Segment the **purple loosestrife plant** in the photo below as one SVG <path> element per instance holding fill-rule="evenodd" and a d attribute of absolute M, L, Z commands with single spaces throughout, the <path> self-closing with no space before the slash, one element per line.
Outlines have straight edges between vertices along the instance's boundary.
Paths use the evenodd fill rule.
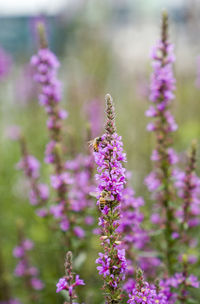
<path fill-rule="evenodd" d="M 54 53 L 53 53 L 48 49 L 43 25 L 39 23 L 40 43 L 40 48 L 37 55 L 32 56 L 31 63 L 35 68 L 36 72 L 34 78 L 36 82 L 40 84 L 41 89 L 41 93 L 39 97 L 40 104 L 44 107 L 48 116 L 47 126 L 49 130 L 50 141 L 46 147 L 46 154 L 45 161 L 53 165 L 54 172 L 51 176 L 51 184 L 57 194 L 57 201 L 60 212 L 59 220 L 61 229 L 64 231 L 71 229 L 72 224 L 69 211 L 70 207 L 69 201 L 67 197 L 67 188 L 69 184 L 72 184 L 73 180 L 71 179 L 70 174 L 66 172 L 64 158 L 64 149 L 62 139 L 62 133 L 63 121 L 67 116 L 67 112 L 61 108 L 59 104 L 61 99 L 61 84 L 57 77 L 57 71 L 59 67 L 59 63 Z M 69 236 L 67 240 L 69 248 L 70 246 L 70 239 Z"/>
<path fill-rule="evenodd" d="M 137 272 L 136 283 L 136 287 L 134 288 L 133 289 L 129 295 L 129 299 L 127 303 L 130 304 L 168 304 L 167 299 L 165 295 L 158 286 L 150 285 L 149 283 L 145 282 L 143 276 L 143 272 L 139 269 Z"/>
<path fill-rule="evenodd" d="M 31 301 L 34 301 L 38 299 L 38 296 L 36 292 L 44 288 L 44 284 L 43 283 L 38 277 L 39 272 L 37 268 L 31 265 L 30 261 L 29 252 L 33 249 L 34 245 L 34 244 L 30 239 L 26 239 L 24 236 L 23 229 L 23 225 L 20 221 L 18 224 L 18 230 L 19 244 L 13 250 L 13 255 L 18 261 L 17 265 L 15 269 L 14 273 L 16 277 L 21 277 L 28 292 Z"/>
<path fill-rule="evenodd" d="M 18 139 L 21 149 L 21 151 L 22 157 L 20 161 L 17 165 L 17 168 L 23 170 L 25 175 L 29 181 L 30 187 L 31 189 L 29 195 L 29 200 L 31 205 L 37 206 L 37 208 L 36 213 L 40 216 L 45 216 L 49 213 L 46 207 L 49 196 L 49 190 L 47 185 L 43 183 L 39 183 L 40 171 L 39 173 L 40 165 L 40 164 L 38 160 L 33 156 L 28 153 L 27 145 L 25 140 L 23 136 L 22 137 L 21 132 L 20 132 L 17 139 Z"/>
<path fill-rule="evenodd" d="M 124 279 L 127 265 L 125 255 L 125 249 L 120 248 L 121 240 L 118 230 L 120 223 L 120 214 L 122 194 L 126 182 L 125 179 L 125 170 L 122 163 L 126 161 L 126 156 L 123 150 L 123 145 L 120 136 L 116 133 L 114 108 L 112 98 L 109 94 L 106 97 L 106 109 L 107 119 L 105 127 L 105 133 L 99 138 L 95 139 L 94 146 L 94 155 L 98 173 L 96 177 L 98 184 L 98 200 L 97 204 L 100 212 L 99 223 L 101 230 L 101 236 L 100 238 L 103 251 L 99 253 L 99 258 L 95 261 L 99 265 L 97 268 L 104 281 L 104 291 L 106 302 L 108 304 L 120 303 L 122 295 L 121 284 Z"/>
<path fill-rule="evenodd" d="M 73 273 L 72 266 L 72 254 L 69 250 L 66 255 L 66 258 L 64 266 L 65 266 L 65 276 L 59 279 L 59 280 L 56 286 L 57 286 L 57 290 L 56 291 L 57 293 L 63 290 L 67 291 L 69 301 L 67 302 L 64 303 L 66 304 L 70 304 L 74 303 L 75 304 L 74 300 L 77 299 L 76 291 L 75 290 L 77 286 L 81 285 L 85 285 L 84 281 L 78 277 L 80 276 Z"/>
<path fill-rule="evenodd" d="M 173 173 L 174 181 L 175 186 L 177 190 L 177 195 L 181 200 L 181 204 L 179 209 L 177 210 L 176 215 L 179 219 L 180 223 L 180 229 L 179 236 L 181 237 L 182 243 L 189 246 L 190 244 L 190 229 L 199 225 L 200 223 L 200 189 L 199 191 L 200 180 L 195 171 L 196 167 L 196 143 L 194 142 L 189 153 L 187 157 L 187 163 L 185 171 L 186 172 L 175 169 Z"/>
<path fill-rule="evenodd" d="M 179 209 L 176 214 L 180 222 L 179 226 L 179 230 L 177 233 L 177 237 L 180 243 L 180 251 L 179 261 L 181 265 L 182 270 L 181 277 L 181 283 L 178 285 L 180 293 L 179 298 L 182 303 L 187 303 L 189 295 L 188 287 L 192 284 L 188 284 L 189 278 L 192 276 L 196 281 L 197 285 L 192 287 L 199 287 L 197 278 L 193 274 L 191 276 L 192 266 L 197 260 L 196 256 L 189 254 L 189 250 L 192 246 L 192 248 L 197 247 L 198 242 L 198 238 L 194 239 L 194 228 L 196 229 L 200 222 L 200 189 L 199 191 L 200 180 L 197 176 L 195 172 L 196 166 L 196 144 L 195 141 L 192 145 L 190 152 L 187 158 L 187 163 L 185 172 L 175 171 L 174 177 L 175 179 L 175 185 L 178 191 L 178 195 L 181 200 L 181 204 Z"/>
<path fill-rule="evenodd" d="M 147 125 L 147 130 L 155 132 L 156 142 L 156 149 L 154 150 L 151 158 L 154 163 L 154 169 L 146 179 L 145 182 L 150 192 L 153 192 L 153 197 L 156 201 L 156 209 L 161 211 L 159 216 L 157 211 L 158 218 L 160 216 L 161 224 L 164 228 L 165 242 L 165 248 L 163 248 L 163 252 L 165 252 L 167 269 L 170 274 L 172 274 L 174 270 L 175 254 L 174 249 L 173 228 L 174 214 L 173 193 L 171 177 L 172 171 L 172 166 L 177 160 L 176 154 L 172 148 L 172 138 L 171 133 L 177 129 L 177 126 L 171 113 L 170 112 L 170 105 L 172 100 L 174 99 L 175 81 L 173 74 L 172 62 L 174 62 L 173 47 L 168 41 L 168 15 L 164 12 L 162 16 L 162 30 L 161 41 L 158 42 L 152 53 L 153 65 L 153 73 L 151 79 L 150 98 L 152 104 L 145 114 L 148 116 L 153 117 L 154 121 Z"/>

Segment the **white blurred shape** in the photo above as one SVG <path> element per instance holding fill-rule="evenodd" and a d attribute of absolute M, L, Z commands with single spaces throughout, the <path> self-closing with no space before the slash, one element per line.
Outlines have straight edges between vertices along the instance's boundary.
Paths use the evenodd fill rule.
<path fill-rule="evenodd" d="M 55 14 L 59 12 L 64 8 L 66 8 L 68 4 L 72 0 L 9 0 L 3 1 L 5 0 L 0 0 L 0 15 L 33 15 L 42 13 L 51 14 Z"/>

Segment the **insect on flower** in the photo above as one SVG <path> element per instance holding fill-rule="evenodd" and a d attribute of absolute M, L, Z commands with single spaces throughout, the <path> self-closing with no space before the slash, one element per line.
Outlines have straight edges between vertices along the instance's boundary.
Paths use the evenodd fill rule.
<path fill-rule="evenodd" d="M 98 198 L 99 196 L 99 206 L 101 210 L 103 210 L 106 204 L 111 202 L 113 201 L 110 196 L 111 194 L 111 192 L 106 190 L 104 190 L 100 193 L 101 192 L 90 192 L 89 194 L 93 197 Z"/>
<path fill-rule="evenodd" d="M 94 152 L 98 152 L 98 147 L 100 142 L 102 141 L 101 137 L 96 137 L 96 138 L 90 141 L 89 140 L 89 145 L 93 147 Z"/>
<path fill-rule="evenodd" d="M 101 210 L 103 210 L 106 204 L 112 202 L 112 200 L 110 196 L 111 195 L 110 191 L 103 190 L 99 199 L 99 206 Z"/>

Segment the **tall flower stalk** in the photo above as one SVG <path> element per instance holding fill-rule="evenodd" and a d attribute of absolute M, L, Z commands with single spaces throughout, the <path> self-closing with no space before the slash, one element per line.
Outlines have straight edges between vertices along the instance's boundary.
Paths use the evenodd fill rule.
<path fill-rule="evenodd" d="M 198 216 L 200 212 L 199 203 L 199 191 L 198 187 L 200 182 L 198 177 L 197 177 L 195 172 L 196 168 L 196 144 L 197 143 L 193 142 L 190 152 L 187 158 L 187 165 L 184 176 L 183 183 L 182 196 L 181 194 L 183 201 L 182 208 L 182 212 L 181 234 L 183 243 L 187 243 L 188 246 L 189 244 L 189 240 L 190 240 L 187 235 L 190 227 L 195 226 L 195 220 L 193 222 L 192 219 L 195 219 L 195 214 L 197 216 Z M 197 220 L 197 225 L 199 222 L 199 220 Z"/>
<path fill-rule="evenodd" d="M 80 276 L 73 273 L 72 264 L 72 252 L 68 251 L 66 255 L 66 258 L 64 266 L 65 266 L 65 275 L 63 278 L 59 279 L 59 281 L 56 286 L 57 286 L 57 290 L 56 291 L 57 293 L 63 290 L 67 291 L 69 300 L 69 302 L 65 302 L 65 304 L 73 304 L 75 299 L 77 299 L 77 295 L 75 290 L 77 286 L 81 285 L 85 285 L 84 281 L 78 277 Z"/>
<path fill-rule="evenodd" d="M 125 170 L 122 163 L 126 161 L 126 156 L 123 152 L 123 145 L 120 136 L 116 133 L 115 120 L 115 115 L 112 97 L 108 94 L 105 98 L 106 102 L 106 111 L 107 119 L 105 127 L 105 133 L 99 138 L 95 139 L 94 146 L 94 155 L 98 173 L 96 177 L 98 184 L 98 199 L 97 203 L 100 212 L 99 223 L 101 230 L 101 235 L 100 239 L 103 252 L 99 253 L 99 257 L 95 262 L 100 265 L 96 268 L 99 270 L 99 274 L 103 276 L 104 286 L 103 286 L 106 302 L 108 304 L 116 304 L 121 302 L 122 292 L 121 284 L 125 277 L 126 268 L 125 249 L 121 249 L 119 246 L 121 243 L 121 238 L 118 229 L 120 222 L 120 214 L 122 194 L 126 181 L 125 180 Z"/>
<path fill-rule="evenodd" d="M 67 116 L 67 112 L 61 108 L 59 104 L 61 99 L 61 84 L 57 77 L 57 71 L 60 65 L 54 53 L 51 52 L 48 47 L 44 28 L 42 24 L 38 25 L 40 40 L 40 48 L 37 54 L 32 57 L 31 64 L 35 67 L 36 71 L 34 78 L 36 82 L 40 85 L 41 92 L 39 96 L 39 102 L 45 109 L 48 117 L 47 124 L 50 140 L 46 147 L 45 158 L 46 163 L 52 164 L 54 172 L 51 176 L 51 184 L 57 194 L 57 202 L 60 212 L 59 211 L 60 226 L 63 231 L 71 230 L 72 226 L 72 221 L 70 217 L 70 204 L 67 195 L 68 190 L 67 186 L 73 182 L 69 174 L 65 168 L 64 152 L 65 150 L 62 140 L 62 129 L 63 127 L 62 122 Z M 70 236 L 67 240 L 69 249 L 70 247 Z"/>
<path fill-rule="evenodd" d="M 23 279 L 24 283 L 25 286 L 29 295 L 30 299 L 31 302 L 37 300 L 38 296 L 36 292 L 44 288 L 44 286 L 43 282 L 39 279 L 38 275 L 39 273 L 38 269 L 31 264 L 30 259 L 29 251 L 33 250 L 34 244 L 30 239 L 26 239 L 24 235 L 23 228 L 24 230 L 23 223 L 19 221 L 17 226 L 18 232 L 18 237 L 19 241 L 18 246 L 15 247 L 13 251 L 13 255 L 18 261 L 16 268 L 14 273 L 16 277 L 19 277 Z"/>
<path fill-rule="evenodd" d="M 25 139 L 20 132 L 18 136 L 18 140 L 20 145 L 22 158 L 21 159 L 19 163 L 17 164 L 17 168 L 23 170 L 25 175 L 28 180 L 30 185 L 29 200 L 32 205 L 39 207 L 39 210 L 37 207 L 36 213 L 40 216 L 45 216 L 48 214 L 47 207 L 47 202 L 49 195 L 49 190 L 47 185 L 43 183 L 39 183 L 40 172 L 39 171 L 40 167 L 40 163 L 34 156 L 29 154 L 27 145 Z"/>
<path fill-rule="evenodd" d="M 178 186 L 178 194 L 181 199 L 181 204 L 180 208 L 177 212 L 177 216 L 180 223 L 180 227 L 178 237 L 180 242 L 181 254 L 179 258 L 181 264 L 182 276 L 182 281 L 179 287 L 180 293 L 179 300 L 180 298 L 181 303 L 187 303 L 188 299 L 189 293 L 188 287 L 191 285 L 187 283 L 192 279 L 196 281 L 196 284 L 193 286 L 198 288 L 199 284 L 197 278 L 193 275 L 191 275 L 191 265 L 196 263 L 196 257 L 188 254 L 189 248 L 194 247 L 193 243 L 197 245 L 197 239 L 191 236 L 192 229 L 198 225 L 200 221 L 199 217 L 200 213 L 200 194 L 199 187 L 200 181 L 195 172 L 196 166 L 196 144 L 194 141 L 187 157 L 187 163 L 186 167 L 185 172 L 178 172 L 175 176 L 175 185 Z"/>
<path fill-rule="evenodd" d="M 29 183 L 30 188 L 29 197 L 30 204 L 41 208 L 36 211 L 38 215 L 43 216 L 47 215 L 47 211 L 46 207 L 49 196 L 49 190 L 47 185 L 43 183 L 40 183 L 40 163 L 34 156 L 29 153 L 26 140 L 22 133 L 20 128 L 17 126 L 10 126 L 8 130 L 7 131 L 7 135 L 9 138 L 18 142 L 20 147 L 21 153 L 21 158 L 16 167 L 24 172 L 24 174 Z"/>
<path fill-rule="evenodd" d="M 154 193 L 154 198 L 159 204 L 161 215 L 163 221 L 166 246 L 164 250 L 166 254 L 167 271 L 172 275 L 175 261 L 174 248 L 174 240 L 172 236 L 173 232 L 174 209 L 173 202 L 173 192 L 171 179 L 172 169 L 172 165 L 178 160 L 172 148 L 172 138 L 171 133 L 177 129 L 177 126 L 171 113 L 170 112 L 170 106 L 171 102 L 174 98 L 175 82 L 172 64 L 174 62 L 173 47 L 168 40 L 168 17 L 165 11 L 162 16 L 162 26 L 161 41 L 158 42 L 152 53 L 153 65 L 153 72 L 151 80 L 150 99 L 153 103 L 147 111 L 146 115 L 154 118 L 154 122 L 149 123 L 146 130 L 155 132 L 156 142 L 156 149 L 154 150 L 151 158 L 154 162 L 154 169 L 146 179 L 145 181 L 150 191 Z"/>

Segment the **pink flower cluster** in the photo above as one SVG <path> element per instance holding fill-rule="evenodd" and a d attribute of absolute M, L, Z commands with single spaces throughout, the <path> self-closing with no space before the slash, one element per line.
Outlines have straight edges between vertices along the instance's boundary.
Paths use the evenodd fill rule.
<path fill-rule="evenodd" d="M 168 304 L 167 299 L 163 292 L 158 292 L 157 294 L 155 286 L 152 286 L 146 282 L 145 282 L 143 287 L 141 288 L 134 288 L 130 294 L 129 295 L 129 299 L 127 302 L 127 303 L 132 304 Z"/>
<path fill-rule="evenodd" d="M 77 286 L 81 285 L 85 285 L 84 281 L 78 277 L 80 276 L 78 275 L 76 275 L 75 278 L 74 283 L 70 282 L 67 281 L 67 278 L 63 278 L 59 279 L 59 281 L 56 286 L 57 286 L 57 290 L 56 291 L 57 293 L 61 291 L 62 290 L 67 290 L 69 292 L 69 296 L 72 296 L 74 288 Z"/>
<path fill-rule="evenodd" d="M 44 284 L 43 283 L 38 277 L 38 269 L 35 267 L 30 265 L 29 260 L 28 251 L 32 250 L 34 245 L 32 241 L 28 239 L 23 239 L 18 246 L 14 248 L 13 252 L 13 256 L 18 259 L 18 263 L 15 269 L 15 275 L 18 277 L 23 277 L 30 285 L 32 289 L 36 290 L 40 290 L 44 288 Z"/>
<path fill-rule="evenodd" d="M 200 284 L 196 276 L 192 275 L 190 275 L 187 277 L 182 273 L 175 273 L 173 276 L 168 278 L 164 280 L 161 280 L 160 284 L 162 291 L 165 295 L 167 299 L 167 303 L 171 304 L 175 304 L 177 300 L 180 300 L 179 290 L 183 285 L 188 288 L 188 287 L 199 288 Z M 185 290 L 185 293 L 188 294 L 188 292 L 189 291 Z"/>
<path fill-rule="evenodd" d="M 29 198 L 30 204 L 36 206 L 36 212 L 38 216 L 43 216 L 41 217 L 47 216 L 48 212 L 47 207 L 46 207 L 49 196 L 49 189 L 47 185 L 39 182 L 40 174 L 40 162 L 33 156 L 29 154 L 27 148 L 26 143 L 23 137 L 20 135 L 18 138 L 21 149 L 22 158 L 17 165 L 17 169 L 23 170 L 25 175 L 28 179 L 30 187 Z"/>
<path fill-rule="evenodd" d="M 111 198 L 120 201 L 122 197 L 122 192 L 124 188 L 125 180 L 125 168 L 123 168 L 122 163 L 126 161 L 126 156 L 123 151 L 121 137 L 114 133 L 110 142 L 108 142 L 106 138 L 106 133 L 101 138 L 101 142 L 99 146 L 98 152 L 94 152 L 95 161 L 98 166 L 97 170 L 98 172 L 96 177 L 98 184 L 98 192 L 106 191 L 111 194 Z M 99 199 L 98 202 L 99 204 Z"/>
<path fill-rule="evenodd" d="M 40 103 L 46 107 L 47 114 L 51 109 L 51 103 L 54 102 L 59 102 L 61 98 L 61 85 L 59 81 L 57 80 L 57 76 L 56 74 L 60 64 L 59 63 L 55 55 L 47 48 L 43 48 L 38 51 L 38 54 L 33 56 L 31 60 L 31 64 L 35 67 L 37 68 L 37 72 L 34 77 L 35 81 L 41 84 L 42 86 L 42 92 L 39 99 L 40 99 Z"/>
<path fill-rule="evenodd" d="M 136 273 L 136 283 L 135 288 L 134 286 L 129 294 L 129 300 L 126 302 L 129 304 L 168 304 L 167 298 L 163 291 L 161 290 L 160 285 L 156 286 L 152 284 L 150 285 L 148 282 L 144 281 L 143 273 L 141 269 L 138 269 Z"/>
<path fill-rule="evenodd" d="M 66 258 L 64 266 L 65 266 L 65 275 L 64 277 L 59 279 L 58 283 L 56 285 L 57 289 L 56 291 L 57 293 L 63 290 L 69 291 L 68 292 L 68 296 L 70 300 L 70 303 L 74 303 L 73 300 L 77 298 L 76 291 L 75 292 L 76 287 L 81 285 L 85 285 L 84 281 L 81 279 L 80 279 L 79 275 L 75 275 L 73 272 L 72 265 L 72 254 L 69 250 L 66 255 Z"/>
<path fill-rule="evenodd" d="M 40 164 L 38 160 L 33 156 L 27 154 L 27 151 L 23 151 L 26 153 L 22 153 L 23 157 L 19 163 L 17 164 L 17 168 L 23 170 L 25 174 L 29 179 L 31 189 L 29 195 L 29 199 L 31 204 L 33 205 L 40 206 L 40 207 L 44 205 L 48 199 L 49 195 L 49 190 L 47 185 L 42 183 L 38 183 L 38 180 L 40 176 L 39 168 L 40 170 Z M 40 213 L 40 209 L 36 212 Z"/>
<path fill-rule="evenodd" d="M 85 232 L 82 227 L 90 226 L 93 224 L 94 220 L 92 216 L 86 213 L 89 209 L 93 207 L 93 202 L 89 196 L 89 193 L 94 191 L 95 189 L 92 172 L 93 170 L 93 164 L 91 156 L 80 154 L 71 160 L 68 160 L 65 164 L 65 169 L 68 171 L 63 174 L 70 180 L 68 191 L 69 210 L 75 214 L 73 229 L 74 234 L 81 239 L 85 237 Z M 65 209 L 64 200 L 54 205 L 51 205 L 50 212 L 55 218 L 60 220 L 60 226 L 63 231 L 69 230 L 69 221 L 65 213 Z M 78 219 L 76 215 L 77 213 L 81 213 L 82 217 Z M 56 184 L 53 186 L 57 185 L 57 180 L 52 181 Z"/>

